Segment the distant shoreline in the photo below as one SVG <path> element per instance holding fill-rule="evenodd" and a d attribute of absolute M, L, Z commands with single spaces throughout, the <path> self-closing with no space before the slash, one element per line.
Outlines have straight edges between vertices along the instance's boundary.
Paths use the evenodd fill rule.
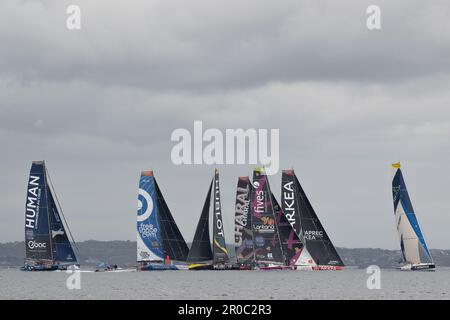
<path fill-rule="evenodd" d="M 113 263 L 123 267 L 134 267 L 136 258 L 136 241 L 124 240 L 106 241 L 89 240 L 78 242 L 76 246 L 79 251 L 79 256 L 80 264 L 84 266 L 97 266 L 100 262 Z M 364 268 L 370 265 L 377 265 L 383 268 L 392 268 L 396 267 L 401 259 L 401 254 L 400 250 L 394 250 L 375 248 L 347 248 L 337 247 L 336 249 L 346 265 L 355 267 Z M 25 245 L 23 241 L 16 241 L 14 242 L 0 243 L 0 267 L 17 267 L 23 265 Z M 437 265 L 450 267 L 450 250 L 446 249 L 430 249 L 431 253 Z M 234 257 L 234 245 L 227 244 L 232 260 Z"/>

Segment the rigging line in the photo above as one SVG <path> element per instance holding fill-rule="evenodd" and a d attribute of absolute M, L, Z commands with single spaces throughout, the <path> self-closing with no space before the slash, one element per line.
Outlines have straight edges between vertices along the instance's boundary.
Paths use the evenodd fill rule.
<path fill-rule="evenodd" d="M 53 184 L 49 173 L 47 167 L 45 167 L 46 173 L 46 174 L 48 177 L 48 181 L 49 181 L 52 192 L 54 194 L 57 204 L 62 216 L 66 227 L 70 237 L 76 249 L 79 258 L 80 254 L 80 252 L 76 242 L 72 234 L 64 214 L 57 195 L 53 186 Z M 78 257 L 77 260 L 78 262 Z"/>

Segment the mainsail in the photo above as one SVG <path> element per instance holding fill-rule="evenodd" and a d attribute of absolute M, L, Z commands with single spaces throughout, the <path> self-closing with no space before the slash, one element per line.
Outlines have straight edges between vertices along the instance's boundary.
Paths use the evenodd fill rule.
<path fill-rule="evenodd" d="M 242 264 L 252 264 L 254 260 L 254 247 L 252 227 L 252 222 L 249 205 L 251 190 L 251 185 L 248 177 L 239 177 L 237 187 L 235 209 L 235 248 L 237 263 Z"/>
<path fill-rule="evenodd" d="M 187 257 L 188 249 L 187 245 L 178 228 L 157 183 L 152 171 L 142 171 L 140 179 L 138 200 L 137 223 L 137 262 L 163 261 L 167 256 L 172 260 L 185 261 Z"/>
<path fill-rule="evenodd" d="M 223 221 L 220 192 L 219 173 L 216 168 L 214 177 L 213 202 L 213 264 L 229 264 L 229 258 L 224 234 Z"/>
<path fill-rule="evenodd" d="M 282 209 L 294 229 L 299 237 L 304 243 L 307 250 L 317 265 L 342 267 L 344 265 L 336 250 L 317 216 L 293 170 L 283 170 L 282 175 Z"/>
<path fill-rule="evenodd" d="M 401 249 L 403 254 L 404 263 L 413 265 L 424 264 L 433 264 L 433 260 L 429 251 L 422 233 L 409 196 L 399 163 L 392 164 L 394 170 L 394 174 L 392 184 L 393 202 L 397 228 L 400 240 Z"/>
<path fill-rule="evenodd" d="M 255 263 L 281 264 L 285 264 L 285 259 L 281 245 L 279 234 L 275 219 L 275 215 L 272 199 L 272 195 L 266 174 L 262 168 L 254 169 L 253 178 L 253 186 L 250 201 L 250 209 L 252 222 L 252 226 L 254 238 L 255 254 Z"/>
<path fill-rule="evenodd" d="M 49 178 L 44 161 L 33 161 L 31 168 L 28 182 L 25 219 L 25 229 L 26 259 L 27 263 L 40 262 L 50 262 L 54 264 L 78 264 L 77 259 L 62 220 L 59 208 L 57 204 L 48 180 Z"/>

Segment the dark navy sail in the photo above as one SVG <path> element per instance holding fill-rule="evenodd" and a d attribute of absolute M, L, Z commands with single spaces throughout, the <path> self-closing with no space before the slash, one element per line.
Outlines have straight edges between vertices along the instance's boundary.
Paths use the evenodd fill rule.
<path fill-rule="evenodd" d="M 26 202 L 25 225 L 25 235 L 26 259 L 33 260 L 53 260 L 53 253 L 50 232 L 48 209 L 48 194 L 45 169 L 43 161 L 37 161 L 32 163 L 28 182 L 28 186 Z"/>
<path fill-rule="evenodd" d="M 23 270 L 48 270 L 58 268 L 63 268 L 68 265 L 74 265 L 78 264 L 77 259 L 64 223 L 61 218 L 62 216 L 54 196 L 48 180 L 48 175 L 44 161 L 33 161 L 28 182 L 25 216 L 25 232 L 26 262 Z"/>
<path fill-rule="evenodd" d="M 223 222 L 223 217 L 222 213 L 220 193 L 219 174 L 218 170 L 215 170 L 215 174 L 213 186 L 213 261 L 215 265 L 220 264 L 225 264 L 229 263 L 228 253 L 225 240 Z"/>
<path fill-rule="evenodd" d="M 239 177 L 237 187 L 235 209 L 235 243 L 236 259 L 239 264 L 252 264 L 254 260 L 254 247 L 252 227 L 252 221 L 249 206 L 251 190 L 251 185 L 248 177 Z"/>
<path fill-rule="evenodd" d="M 57 207 L 54 199 L 49 189 L 48 193 L 49 213 L 52 246 L 54 251 L 54 260 L 61 262 L 73 263 L 77 262 L 76 256 L 68 236 L 64 227 L 63 222 L 57 208 Z"/>
<path fill-rule="evenodd" d="M 193 242 L 189 251 L 187 261 L 191 263 L 198 262 L 202 262 L 209 261 L 213 260 L 213 254 L 211 246 L 211 240 L 209 230 L 209 218 L 211 198 L 211 193 L 213 185 L 213 180 L 211 182 L 203 208 L 196 230 L 194 237 Z"/>
<path fill-rule="evenodd" d="M 253 185 L 250 206 L 252 218 L 252 225 L 254 237 L 255 253 L 255 261 L 260 264 L 269 264 L 273 263 L 278 264 L 285 264 L 285 258 L 282 250 L 277 226 L 275 220 L 273 203 L 272 202 L 272 193 L 271 193 L 267 177 L 263 169 L 255 169 L 253 176 Z"/>
<path fill-rule="evenodd" d="M 159 225 L 161 229 L 161 238 L 163 245 L 164 253 L 166 257 L 168 256 L 171 260 L 186 261 L 188 255 L 189 249 L 178 227 L 177 226 L 165 200 L 155 179 L 156 193 L 158 204 L 158 215 Z"/>
<path fill-rule="evenodd" d="M 299 182 L 293 170 L 283 170 L 282 177 L 282 208 L 286 216 L 302 241 L 317 265 L 342 267 L 344 265 L 335 248 L 322 225 Z"/>

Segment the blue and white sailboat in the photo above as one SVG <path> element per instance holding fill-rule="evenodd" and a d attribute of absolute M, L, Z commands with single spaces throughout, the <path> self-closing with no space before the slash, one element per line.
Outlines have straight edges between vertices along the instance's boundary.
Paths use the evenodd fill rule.
<path fill-rule="evenodd" d="M 165 270 L 174 270 L 187 269 L 187 266 L 182 262 L 186 261 L 189 249 L 181 233 L 178 228 L 161 192 L 152 171 L 143 171 L 140 178 L 139 187 L 137 218 L 137 256 L 138 270 L 142 271 Z"/>
<path fill-rule="evenodd" d="M 393 163 L 392 167 L 394 171 L 392 186 L 394 209 L 396 224 L 400 240 L 400 244 L 403 256 L 403 265 L 399 268 L 402 270 L 421 270 L 434 271 L 436 267 L 426 243 L 413 208 L 402 173 L 400 163 Z"/>
<path fill-rule="evenodd" d="M 50 182 L 48 173 L 44 161 L 34 161 L 31 168 L 28 182 L 25 213 L 25 236 L 26 256 L 24 265 L 20 270 L 29 271 L 42 271 L 65 270 L 70 266 L 79 266 L 72 244 L 74 242 L 65 220 Z"/>

